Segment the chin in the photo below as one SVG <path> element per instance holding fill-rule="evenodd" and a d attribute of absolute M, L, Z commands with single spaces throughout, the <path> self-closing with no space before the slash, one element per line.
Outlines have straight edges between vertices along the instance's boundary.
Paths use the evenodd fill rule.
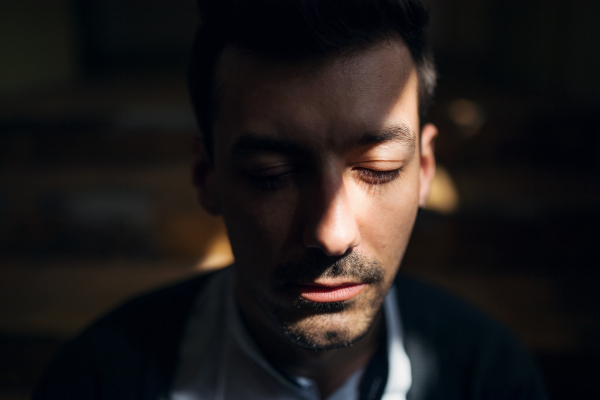
<path fill-rule="evenodd" d="M 285 313 L 279 312 L 270 313 L 273 321 L 282 333 L 293 343 L 303 348 L 318 351 L 328 350 L 347 347 L 352 345 L 364 337 L 369 331 L 381 306 L 384 297 L 381 292 L 377 291 L 376 296 L 368 301 L 359 301 L 355 299 L 341 302 L 321 303 L 311 302 L 300 298 L 294 302 L 294 308 Z"/>
<path fill-rule="evenodd" d="M 270 285 L 258 291 L 256 285 L 251 295 L 275 328 L 292 343 L 304 348 L 317 351 L 348 347 L 360 340 L 368 333 L 380 309 L 390 284 L 386 278 L 386 271 L 376 259 L 368 258 L 354 251 L 343 256 L 329 257 L 318 251 L 307 251 L 300 259 L 279 265 L 272 274 Z M 296 288 L 301 283 L 340 278 L 366 284 L 365 288 L 353 297 L 344 300 L 323 302 L 309 300 Z"/>
<path fill-rule="evenodd" d="M 371 327 L 373 319 L 357 321 L 354 319 L 340 316 L 335 314 L 329 313 L 304 318 L 296 322 L 286 324 L 284 323 L 279 326 L 284 335 L 294 344 L 306 349 L 317 351 L 322 351 L 329 350 L 351 346 L 365 336 Z"/>

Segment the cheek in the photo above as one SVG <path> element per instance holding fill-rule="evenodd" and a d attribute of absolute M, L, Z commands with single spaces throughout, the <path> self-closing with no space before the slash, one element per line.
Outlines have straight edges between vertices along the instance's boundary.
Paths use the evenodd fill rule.
<path fill-rule="evenodd" d="M 370 251 L 386 266 L 390 268 L 397 267 L 404 253 L 410 237 L 418 209 L 418 181 L 416 177 L 402 177 L 376 196 L 364 196 L 362 207 L 367 212 L 363 212 L 359 222 L 363 244 Z"/>
<path fill-rule="evenodd" d="M 233 252 L 236 259 L 254 265 L 275 263 L 293 232 L 293 223 L 296 206 L 295 196 L 290 193 L 262 193 L 247 187 L 245 183 L 236 182 L 230 185 L 223 185 L 220 191 L 223 200 L 220 204 L 223 217 L 228 230 Z M 232 182 L 232 179 L 223 179 L 222 182 Z"/>

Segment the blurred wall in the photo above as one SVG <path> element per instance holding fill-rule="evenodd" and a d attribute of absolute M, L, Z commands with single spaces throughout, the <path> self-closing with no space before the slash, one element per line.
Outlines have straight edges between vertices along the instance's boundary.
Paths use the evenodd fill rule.
<path fill-rule="evenodd" d="M 54 85 L 66 82 L 77 77 L 78 72 L 78 62 L 76 52 L 76 39 L 74 29 L 74 22 L 70 1 L 66 0 L 43 1 L 39 0 L 8 0 L 0 2 L 0 70 L 0 93 L 10 93 L 42 86 Z"/>
<path fill-rule="evenodd" d="M 600 88 L 600 82 L 595 72 L 600 66 L 600 56 L 597 50 L 596 38 L 600 36 L 600 28 L 597 22 L 600 17 L 600 9 L 596 2 L 588 0 L 578 1 L 554 0 L 509 1 L 491 0 L 460 0 L 456 1 L 428 0 L 432 11 L 432 25 L 431 34 L 436 54 L 443 72 L 442 79 L 459 79 L 487 86 L 508 86 L 520 91 L 565 96 L 569 101 L 597 106 L 599 101 L 597 93 Z"/>

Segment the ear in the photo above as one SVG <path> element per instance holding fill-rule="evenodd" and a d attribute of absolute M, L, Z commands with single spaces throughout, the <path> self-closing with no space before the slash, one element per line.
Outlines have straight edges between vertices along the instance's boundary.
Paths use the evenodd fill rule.
<path fill-rule="evenodd" d="M 434 124 L 426 124 L 423 128 L 421 132 L 420 165 L 420 181 L 419 204 L 420 208 L 424 206 L 428 198 L 432 181 L 434 177 L 436 168 L 435 156 L 434 154 L 435 140 L 437 137 L 438 131 Z"/>
<path fill-rule="evenodd" d="M 216 193 L 216 189 L 214 186 L 214 167 L 209 157 L 201 137 L 194 137 L 193 148 L 196 158 L 193 167 L 193 183 L 198 193 L 198 197 L 199 201 L 206 211 L 213 215 L 217 215 L 220 214 Z"/>

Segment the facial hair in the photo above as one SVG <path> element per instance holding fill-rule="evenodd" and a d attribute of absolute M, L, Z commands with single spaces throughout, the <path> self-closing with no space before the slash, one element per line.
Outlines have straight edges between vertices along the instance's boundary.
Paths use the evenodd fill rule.
<path fill-rule="evenodd" d="M 259 304 L 284 335 L 294 343 L 302 347 L 314 350 L 324 350 L 349 346 L 364 336 L 368 331 L 376 314 L 379 310 L 386 292 L 383 287 L 385 270 L 379 261 L 375 259 L 371 260 L 353 250 L 341 256 L 327 256 L 318 249 L 310 249 L 298 258 L 278 265 L 272 273 L 267 294 L 257 294 Z M 324 278 L 347 278 L 352 282 L 368 284 L 370 290 L 359 301 L 355 298 L 344 301 L 321 303 L 310 301 L 299 296 L 290 302 L 280 302 L 281 294 L 289 293 L 291 287 L 300 283 L 312 282 Z M 356 313 L 355 320 L 341 324 L 338 318 L 344 311 Z"/>

